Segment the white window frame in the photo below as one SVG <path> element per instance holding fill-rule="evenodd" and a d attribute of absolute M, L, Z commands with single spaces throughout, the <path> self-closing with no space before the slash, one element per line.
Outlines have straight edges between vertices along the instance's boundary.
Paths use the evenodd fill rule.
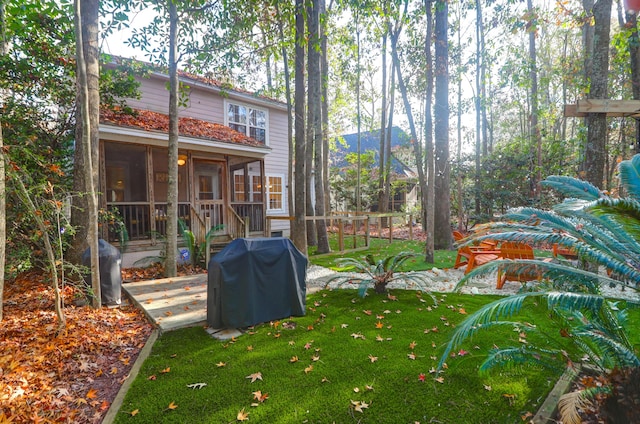
<path fill-rule="evenodd" d="M 267 213 L 269 214 L 284 213 L 287 207 L 286 202 L 287 197 L 286 194 L 286 180 L 284 174 L 265 174 L 266 184 L 265 190 Z M 269 177 L 274 178 L 281 178 L 281 191 L 275 194 L 281 194 L 281 208 L 275 209 L 270 207 L 270 198 L 272 191 L 269 182 Z"/>
<path fill-rule="evenodd" d="M 249 122 L 251 111 L 253 110 L 261 112 L 265 114 L 265 127 L 263 128 L 265 132 L 265 138 L 264 142 L 265 146 L 269 146 L 269 113 L 268 109 L 257 107 L 243 102 L 228 100 L 224 100 L 224 122 L 226 126 L 230 126 L 230 124 L 234 124 L 245 125 L 245 135 L 250 136 L 250 128 L 261 128 L 256 126 L 250 126 Z M 246 109 L 246 114 L 247 122 L 245 123 L 229 121 L 229 106 L 231 105 L 243 107 Z"/>

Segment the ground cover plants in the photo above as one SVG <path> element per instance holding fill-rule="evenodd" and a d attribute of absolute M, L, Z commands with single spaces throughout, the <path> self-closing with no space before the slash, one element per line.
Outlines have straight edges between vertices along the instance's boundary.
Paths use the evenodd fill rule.
<path fill-rule="evenodd" d="M 166 333 L 157 342 L 129 391 L 116 420 L 121 423 L 193 422 L 195 416 L 200 423 L 225 423 L 243 421 L 269 423 L 307 422 L 312 423 L 385 423 L 420 422 L 459 423 L 462 416 L 469 423 L 504 423 L 527 422 L 536 411 L 562 371 L 532 367 L 482 375 L 477 372 L 485 351 L 493 346 L 517 342 L 524 336 L 510 327 L 481 335 L 449 356 L 447 369 L 439 376 L 434 373 L 439 357 L 454 327 L 468 315 L 496 297 L 436 293 L 437 307 L 426 293 L 397 289 L 386 295 L 373 294 L 361 299 L 355 290 L 319 291 L 308 296 L 306 316 L 256 326 L 239 338 L 227 342 L 212 339 L 201 327 Z M 530 322 L 543 321 L 544 309 L 531 304 L 525 311 Z"/>

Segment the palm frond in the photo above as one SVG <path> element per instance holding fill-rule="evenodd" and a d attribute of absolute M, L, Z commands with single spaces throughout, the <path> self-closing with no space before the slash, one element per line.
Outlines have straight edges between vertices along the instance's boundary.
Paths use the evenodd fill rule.
<path fill-rule="evenodd" d="M 620 179 L 628 192 L 628 196 L 640 202 L 640 155 L 635 155 L 632 159 L 623 161 L 619 165 L 619 169 Z"/>
<path fill-rule="evenodd" d="M 598 331 L 584 331 L 574 333 L 575 337 L 580 337 L 587 340 L 595 345 L 598 350 L 601 363 L 601 368 L 616 368 L 635 367 L 640 366 L 640 360 L 631 347 L 626 346 L 621 342 Z"/>
<path fill-rule="evenodd" d="M 549 369 L 558 370 L 562 368 L 552 357 L 561 353 L 557 350 L 543 350 L 530 346 L 520 346 L 498 349 L 492 349 L 487 357 L 480 366 L 479 373 L 485 373 L 497 367 L 506 368 L 510 368 L 527 365 L 544 367 Z"/>
<path fill-rule="evenodd" d="M 584 409 L 591 405 L 591 401 L 588 399 L 596 395 L 591 391 L 580 390 L 580 391 L 569 392 L 561 396 L 558 403 L 558 409 L 562 422 L 568 424 L 581 424 L 582 420 L 579 411 Z"/>
<path fill-rule="evenodd" d="M 499 299 L 487 304 L 469 316 L 460 324 L 456 328 L 444 350 L 438 365 L 438 369 L 441 369 L 451 351 L 457 349 L 463 341 L 474 335 L 479 329 L 489 325 L 490 323 L 494 325 L 507 323 L 512 326 L 514 322 L 503 322 L 498 320 L 502 317 L 509 317 L 519 312 L 521 309 L 525 300 L 529 298 L 542 296 L 545 293 L 532 293 L 516 294 L 508 297 Z"/>
<path fill-rule="evenodd" d="M 586 200 L 594 200 L 602 196 L 603 194 L 598 188 L 586 181 L 566 176 L 550 176 L 540 183 L 543 185 L 548 186 L 553 188 L 567 197 Z"/>

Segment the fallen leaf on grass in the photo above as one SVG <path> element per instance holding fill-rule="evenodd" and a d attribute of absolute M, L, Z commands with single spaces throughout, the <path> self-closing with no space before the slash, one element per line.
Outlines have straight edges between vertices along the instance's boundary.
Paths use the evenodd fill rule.
<path fill-rule="evenodd" d="M 245 412 L 244 408 L 238 412 L 237 417 L 236 416 L 237 421 L 248 421 L 249 419 L 249 412 Z"/>
<path fill-rule="evenodd" d="M 263 394 L 261 391 L 256 391 L 252 393 L 254 397 L 254 400 L 256 400 L 261 403 L 262 403 L 267 399 L 269 398 L 268 392 Z"/>
<path fill-rule="evenodd" d="M 312 361 L 315 362 L 319 361 L 320 358 L 319 355 L 313 355 L 311 358 Z"/>
<path fill-rule="evenodd" d="M 226 363 L 221 361 L 222 362 L 218 362 L 216 365 L 218 368 L 223 367 L 227 366 L 226 365 Z"/>
<path fill-rule="evenodd" d="M 434 379 L 436 382 L 443 384 L 441 383 L 444 383 L 444 378 L 442 377 L 438 377 Z"/>
<path fill-rule="evenodd" d="M 483 385 L 484 389 L 488 391 L 491 391 L 492 390 L 492 386 L 488 385 Z"/>
<path fill-rule="evenodd" d="M 426 376 L 424 373 L 420 373 L 418 377 L 418 380 L 421 382 L 425 382 Z"/>
<path fill-rule="evenodd" d="M 408 359 L 413 360 L 415 360 L 416 359 L 416 355 L 412 352 L 408 354 L 407 355 Z"/>
<path fill-rule="evenodd" d="M 378 321 L 375 326 L 378 329 L 380 329 L 384 327 L 384 324 L 380 321 Z"/>
<path fill-rule="evenodd" d="M 313 365 L 311 365 L 307 366 L 304 370 L 305 374 L 307 374 L 311 372 L 312 370 L 313 372 Z"/>
<path fill-rule="evenodd" d="M 251 379 L 251 383 L 255 382 L 257 380 L 263 380 L 261 372 L 257 372 L 249 375 L 244 378 Z"/>
<path fill-rule="evenodd" d="M 370 354 L 369 353 L 368 357 L 371 362 L 372 363 L 377 361 L 378 359 L 378 357 L 374 356 Z"/>
<path fill-rule="evenodd" d="M 170 371 L 170 367 L 168 367 L 164 369 L 160 371 L 160 372 L 164 374 L 165 373 L 169 373 Z"/>
<path fill-rule="evenodd" d="M 134 416 L 135 416 L 139 413 L 139 409 L 136 409 L 132 411 L 129 414 L 129 415 Z"/>
<path fill-rule="evenodd" d="M 291 363 L 293 363 L 298 362 L 299 358 L 298 360 L 298 356 L 292 356 L 290 360 L 288 361 Z"/>
<path fill-rule="evenodd" d="M 156 375 L 149 375 L 151 376 L 147 377 L 147 380 L 151 380 L 152 381 L 157 379 Z"/>
<path fill-rule="evenodd" d="M 362 401 L 355 401 L 351 400 L 351 403 L 354 410 L 358 412 L 363 413 L 363 409 L 369 408 L 367 407 L 369 406 L 366 402 Z"/>
<path fill-rule="evenodd" d="M 418 344 L 414 341 L 412 341 L 409 345 L 410 349 L 413 350 L 417 345 Z"/>
<path fill-rule="evenodd" d="M 168 405 L 167 410 L 173 410 L 177 409 L 178 405 L 176 405 L 173 401 Z"/>

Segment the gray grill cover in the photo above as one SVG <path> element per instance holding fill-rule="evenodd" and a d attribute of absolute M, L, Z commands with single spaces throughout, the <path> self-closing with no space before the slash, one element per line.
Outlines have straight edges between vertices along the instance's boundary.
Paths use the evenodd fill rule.
<path fill-rule="evenodd" d="M 301 316 L 305 315 L 306 295 L 306 271 L 308 260 L 293 244 L 288 238 L 276 237 L 269 238 L 235 239 L 210 260 L 208 270 L 207 323 L 214 328 L 240 328 L 291 316 Z"/>

